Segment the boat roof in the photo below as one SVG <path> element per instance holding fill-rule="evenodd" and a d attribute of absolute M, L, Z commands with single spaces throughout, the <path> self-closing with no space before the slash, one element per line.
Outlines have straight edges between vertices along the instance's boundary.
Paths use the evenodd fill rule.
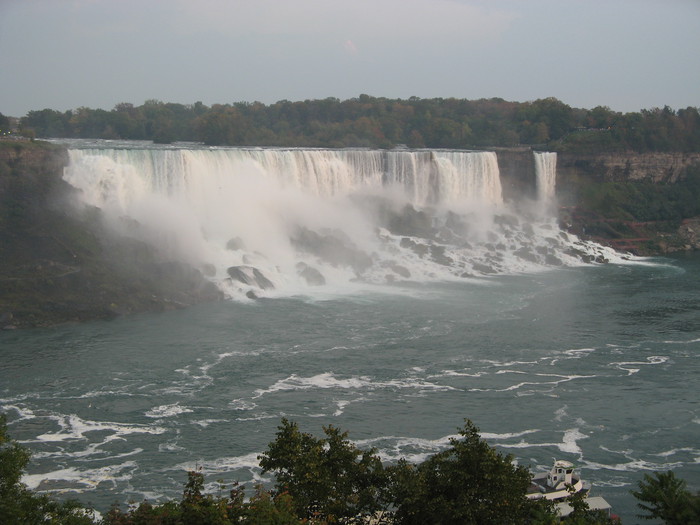
<path fill-rule="evenodd" d="M 564 460 L 559 460 L 555 461 L 554 466 L 556 468 L 573 468 L 574 464 L 568 461 Z"/>

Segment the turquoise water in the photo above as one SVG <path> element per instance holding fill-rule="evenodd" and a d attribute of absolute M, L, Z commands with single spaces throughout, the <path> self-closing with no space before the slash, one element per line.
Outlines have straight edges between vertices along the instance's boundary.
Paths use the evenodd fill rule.
<path fill-rule="evenodd" d="M 695 490 L 700 490 L 700 360 L 700 259 L 699 255 L 627 265 L 599 265 L 440 284 L 369 287 L 362 293 L 318 299 L 300 297 L 265 299 L 252 303 L 223 302 L 179 311 L 39 330 L 0 332 L 0 405 L 9 418 L 11 434 L 33 450 L 27 485 L 89 502 L 104 512 L 112 502 L 180 496 L 187 469 L 201 467 L 209 482 L 238 480 L 248 484 L 261 479 L 256 457 L 273 438 L 281 416 L 296 420 L 304 430 L 320 434 L 322 425 L 340 425 L 361 446 L 375 446 L 388 462 L 404 456 L 417 462 L 444 447 L 466 417 L 476 422 L 487 441 L 536 471 L 547 469 L 555 458 L 574 461 L 597 495 L 605 496 L 626 524 L 637 523 L 634 499 L 628 494 L 645 472 L 673 469 Z"/>

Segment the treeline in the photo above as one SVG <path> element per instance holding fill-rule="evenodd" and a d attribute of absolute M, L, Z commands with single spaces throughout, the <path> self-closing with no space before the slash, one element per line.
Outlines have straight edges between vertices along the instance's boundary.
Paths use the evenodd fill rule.
<path fill-rule="evenodd" d="M 413 97 L 406 100 L 361 96 L 343 101 L 335 98 L 294 102 L 284 100 L 268 105 L 259 102 L 205 105 L 200 102 L 188 105 L 150 100 L 139 106 L 122 102 L 110 111 L 83 107 L 63 112 L 50 109 L 31 111 L 19 121 L 24 134 L 40 137 L 151 140 L 158 143 L 191 141 L 214 145 L 304 147 L 357 147 L 390 148 L 397 146 L 467 149 L 489 147 L 540 146 L 559 151 L 700 151 L 700 115 L 696 107 L 675 110 L 667 107 L 622 114 L 600 106 L 590 110 L 573 108 L 555 98 L 546 98 L 528 102 L 510 102 L 499 98 L 472 100 L 449 98 L 424 99 Z"/>
<path fill-rule="evenodd" d="M 396 465 L 384 466 L 375 449 L 361 450 L 348 440 L 347 434 L 332 426 L 324 427 L 324 437 L 318 438 L 299 429 L 296 423 L 283 419 L 275 439 L 258 459 L 262 472 L 275 474 L 275 484 L 270 490 L 258 485 L 250 498 L 246 498 L 244 488 L 235 483 L 229 488 L 219 484 L 219 495 L 204 493 L 204 478 L 201 472 L 190 472 L 181 499 L 155 504 L 143 502 L 123 510 L 117 504 L 98 522 L 94 512 L 75 501 L 59 502 L 33 492 L 20 482 L 29 457 L 28 450 L 9 438 L 4 417 L 0 415 L 0 523 L 74 525 L 228 525 L 244 523 L 254 525 L 400 524 L 415 525 L 556 525 L 560 520 L 554 504 L 546 499 L 533 500 L 525 497 L 532 477 L 526 468 L 514 465 L 512 456 L 499 453 L 481 438 L 477 427 L 467 420 L 458 437 L 450 439 L 450 447 L 417 465 L 402 459 Z M 667 472 L 644 476 L 637 491 L 632 492 L 645 519 L 659 519 L 669 525 L 689 525 L 700 520 L 700 496 L 687 490 L 684 481 Z M 613 525 L 620 520 L 590 509 L 581 492 L 568 497 L 573 512 L 565 520 L 570 525 Z"/>

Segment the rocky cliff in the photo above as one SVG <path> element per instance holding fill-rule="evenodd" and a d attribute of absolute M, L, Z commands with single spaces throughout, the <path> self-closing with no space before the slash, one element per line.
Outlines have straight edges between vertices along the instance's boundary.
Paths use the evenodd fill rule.
<path fill-rule="evenodd" d="M 641 255 L 651 255 L 700 249 L 696 232 L 700 231 L 700 153 L 564 153 L 557 154 L 557 195 L 562 225 L 577 234 L 618 249 Z"/>
<path fill-rule="evenodd" d="M 219 291 L 196 270 L 186 265 L 164 259 L 150 247 L 132 239 L 115 237 L 102 228 L 99 210 L 81 208 L 73 205 L 74 190 L 61 178 L 67 159 L 66 149 L 39 142 L 0 141 L 0 245 L 2 252 L 0 263 L 0 328 L 44 326 L 67 322 L 109 318 L 128 313 L 172 309 L 221 298 Z"/>
<path fill-rule="evenodd" d="M 658 153 L 651 152 L 647 153 L 572 153 L 564 152 L 558 154 L 557 165 L 557 179 L 564 181 L 571 178 L 584 176 L 595 181 L 607 181 L 626 182 L 643 181 L 657 183 L 677 183 L 688 167 L 700 166 L 700 153 L 682 153 L 678 152 Z"/>

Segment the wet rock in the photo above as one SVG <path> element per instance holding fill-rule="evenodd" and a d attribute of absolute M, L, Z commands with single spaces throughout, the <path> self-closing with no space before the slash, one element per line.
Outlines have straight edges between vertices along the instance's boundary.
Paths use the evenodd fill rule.
<path fill-rule="evenodd" d="M 406 205 L 400 212 L 392 214 L 388 219 L 387 224 L 387 228 L 396 235 L 408 235 L 426 238 L 432 238 L 434 234 L 431 215 L 421 210 L 417 210 L 411 205 Z"/>
<path fill-rule="evenodd" d="M 306 263 L 301 262 L 296 265 L 298 275 L 304 279 L 309 286 L 321 286 L 326 284 L 326 279 L 319 270 L 313 267 L 307 265 Z"/>
<path fill-rule="evenodd" d="M 490 266 L 480 263 L 476 262 L 472 264 L 474 271 L 484 274 L 492 274 L 496 273 L 496 270 Z"/>
<path fill-rule="evenodd" d="M 305 228 L 300 228 L 292 239 L 292 243 L 296 248 L 317 256 L 335 266 L 347 266 L 352 268 L 357 274 L 361 274 L 372 265 L 371 257 L 355 246 L 353 242 L 342 231 L 331 231 L 322 234 Z"/>
<path fill-rule="evenodd" d="M 397 264 L 392 264 L 390 267 L 396 274 L 406 279 L 410 278 L 411 274 L 409 270 L 405 267 L 401 265 Z"/>
<path fill-rule="evenodd" d="M 240 237 L 236 237 L 229 240 L 226 245 L 226 249 L 233 251 L 244 250 L 245 246 L 241 238 Z"/>
<path fill-rule="evenodd" d="M 545 257 L 545 263 L 549 266 L 562 266 L 563 262 L 557 257 L 556 256 L 551 254 L 547 254 Z"/>
<path fill-rule="evenodd" d="M 539 261 L 536 255 L 531 251 L 527 248 L 520 248 L 513 253 L 522 259 L 527 260 L 534 263 L 538 263 Z"/>
<path fill-rule="evenodd" d="M 255 286 L 263 290 L 274 289 L 274 284 L 261 273 L 256 267 L 242 265 L 240 266 L 235 266 L 227 268 L 227 272 L 231 279 L 250 286 Z"/>
<path fill-rule="evenodd" d="M 420 257 L 425 257 L 429 252 L 429 247 L 424 244 L 415 242 L 415 241 L 407 237 L 403 237 L 400 242 L 400 247 L 410 249 Z"/>
<path fill-rule="evenodd" d="M 514 228 L 518 226 L 520 222 L 517 216 L 508 214 L 502 215 L 495 215 L 493 220 L 495 224 L 497 224 Z"/>
<path fill-rule="evenodd" d="M 443 246 L 432 245 L 430 248 L 431 257 L 433 261 L 439 264 L 446 266 L 450 266 L 454 263 L 453 259 L 446 255 L 445 254 L 445 247 Z"/>

